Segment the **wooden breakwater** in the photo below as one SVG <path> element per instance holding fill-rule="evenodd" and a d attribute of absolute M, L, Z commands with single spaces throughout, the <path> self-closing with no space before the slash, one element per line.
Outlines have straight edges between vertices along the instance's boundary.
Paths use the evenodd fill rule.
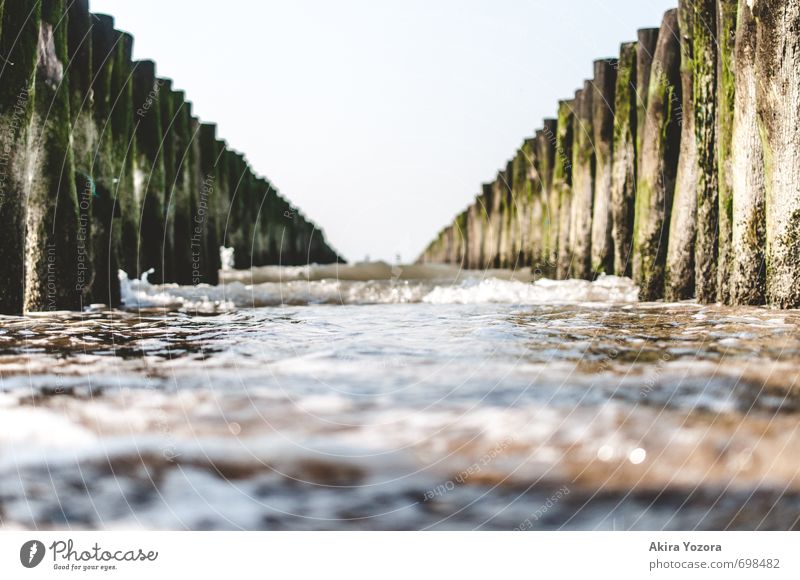
<path fill-rule="evenodd" d="M 513 158 L 513 172 L 506 169 L 429 245 L 419 261 L 459 264 L 466 268 L 529 267 L 545 276 L 591 278 L 601 273 L 630 276 L 640 285 L 642 299 L 684 299 L 731 304 L 766 304 L 786 308 L 800 307 L 800 0 L 680 0 L 677 8 L 666 13 L 659 29 L 641 29 L 635 42 L 622 43 L 618 57 L 595 61 L 594 76 L 570 99 L 559 103 L 557 119 L 545 119 L 544 127 L 522 145 Z"/>
<path fill-rule="evenodd" d="M 0 288 L 0 314 L 20 314 L 27 311 L 80 309 L 92 303 L 120 305 L 119 268 L 134 277 L 152 269 L 151 281 L 186 284 L 217 283 L 221 246 L 233 247 L 236 268 L 274 264 L 330 263 L 341 260 L 320 231 L 266 179 L 258 175 L 241 154 L 231 149 L 217 134 L 215 126 L 196 119 L 184 92 L 175 89 L 169 79 L 158 78 L 154 62 L 132 60 L 133 37 L 116 29 L 112 17 L 90 13 L 88 0 L 0 0 L 0 262 L 5 266 Z"/>

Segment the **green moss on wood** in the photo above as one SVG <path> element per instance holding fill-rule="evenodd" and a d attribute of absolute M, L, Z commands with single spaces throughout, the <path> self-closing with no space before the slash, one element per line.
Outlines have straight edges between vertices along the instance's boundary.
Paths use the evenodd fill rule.
<path fill-rule="evenodd" d="M 717 84 L 717 161 L 719 196 L 719 252 L 718 275 L 718 300 L 725 303 L 732 302 L 733 250 L 732 234 L 733 228 L 732 140 L 736 86 L 734 62 L 738 4 L 737 0 L 717 0 L 717 31 L 718 35 Z"/>
<path fill-rule="evenodd" d="M 680 106 L 680 49 L 678 41 L 678 27 L 676 10 L 665 13 L 653 62 L 648 94 L 648 98 L 640 158 L 634 228 L 634 256 L 633 273 L 643 299 L 652 300 L 663 297 L 668 233 L 679 151 L 680 129 L 675 109 Z"/>
<path fill-rule="evenodd" d="M 23 311 L 24 301 L 24 249 L 26 237 L 25 202 L 28 191 L 26 168 L 28 161 L 29 133 L 34 106 L 34 80 L 38 56 L 38 47 L 41 12 L 41 4 L 37 2 L 29 6 L 19 2 L 4 6 L 0 36 L 0 55 L 4 56 L 0 63 L 0 113 L 0 259 L 4 266 L 4 273 L 9 283 L 0 285 L 0 314 L 20 315 Z"/>
<path fill-rule="evenodd" d="M 619 63 L 617 59 L 603 59 L 594 62 L 595 73 L 592 83 L 592 119 L 594 155 L 594 184 L 591 235 L 591 272 L 595 274 L 601 273 L 612 274 L 614 269 L 614 249 L 612 235 L 612 199 L 613 158 L 616 80 Z"/>
<path fill-rule="evenodd" d="M 649 89 L 652 73 L 652 65 L 658 41 L 660 30 L 656 28 L 647 28 L 637 31 L 637 53 L 636 76 L 637 98 L 637 128 L 636 132 L 637 138 L 637 165 L 641 164 L 642 140 L 647 113 Z"/>
<path fill-rule="evenodd" d="M 719 245 L 719 212 L 717 150 L 717 54 L 718 39 L 716 32 L 716 0 L 694 0 L 693 4 L 695 24 L 693 39 L 694 51 L 693 71 L 694 75 L 694 93 L 693 98 L 695 122 L 694 127 L 697 146 L 698 177 L 697 192 L 697 236 L 695 250 L 695 274 L 697 299 L 704 303 L 712 303 L 717 301 L 717 268 Z"/>
<path fill-rule="evenodd" d="M 29 147 L 29 178 L 26 204 L 27 222 L 26 241 L 25 310 L 32 311 L 79 309 L 83 304 L 83 287 L 79 285 L 79 216 L 71 142 L 71 118 L 69 106 L 70 93 L 65 68 L 68 61 L 67 42 L 67 25 L 63 15 L 64 9 L 63 0 L 43 0 L 39 36 L 39 58 L 35 79 L 33 125 Z"/>
<path fill-rule="evenodd" d="M 637 106 L 636 87 L 637 43 L 628 43 L 621 46 L 617 72 L 617 81 L 615 93 L 615 115 L 614 120 L 612 190 L 611 196 L 612 212 L 612 236 L 614 243 L 614 273 L 623 276 L 631 276 L 634 213 L 636 194 L 637 166 Z"/>
<path fill-rule="evenodd" d="M 569 242 L 570 260 L 570 276 L 581 279 L 588 279 L 592 277 L 591 260 L 591 243 L 594 183 L 595 147 L 593 141 L 593 119 L 592 115 L 593 87 L 591 81 L 585 81 L 584 88 L 576 93 L 575 104 L 575 120 L 573 148 L 571 209 Z"/>

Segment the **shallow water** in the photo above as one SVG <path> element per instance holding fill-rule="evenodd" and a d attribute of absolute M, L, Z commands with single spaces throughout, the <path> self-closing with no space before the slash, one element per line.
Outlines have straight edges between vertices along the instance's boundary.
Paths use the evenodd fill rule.
<path fill-rule="evenodd" d="M 124 282 L 128 311 L 47 314 L 0 320 L 0 519 L 7 528 L 326 529 L 791 529 L 800 527 L 800 331 L 800 312 L 678 304 L 640 304 L 631 281 L 606 277 L 594 283 L 531 281 L 531 275 L 496 272 L 466 273 L 444 268 L 392 268 L 379 266 L 330 270 L 267 268 L 245 273 L 227 272 L 220 288 L 153 287 L 145 282 Z"/>

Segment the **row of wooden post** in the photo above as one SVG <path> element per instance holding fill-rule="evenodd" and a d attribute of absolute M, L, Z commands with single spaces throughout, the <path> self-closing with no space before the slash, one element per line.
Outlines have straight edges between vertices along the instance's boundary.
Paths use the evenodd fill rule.
<path fill-rule="evenodd" d="M 116 29 L 112 17 L 90 13 L 88 0 L 0 0 L 0 261 L 4 274 L 0 284 L 0 314 L 20 314 L 27 311 L 80 309 L 92 303 L 120 305 L 119 268 L 133 278 L 153 269 L 150 281 L 185 284 L 218 283 L 221 246 L 233 247 L 237 268 L 271 264 L 329 263 L 340 259 L 319 230 L 250 167 L 246 159 L 217 137 L 215 125 L 200 122 L 192 113 L 192 105 L 170 80 L 157 77 L 154 62 L 132 60 L 133 37 Z"/>
<path fill-rule="evenodd" d="M 419 260 L 460 264 L 467 268 L 532 267 L 548 277 L 590 279 L 602 273 L 633 277 L 643 298 L 773 306 L 785 308 L 800 307 L 800 0 L 679 0 L 678 8 L 665 13 L 660 29 L 640 29 L 637 41 L 621 45 L 619 57 L 594 62 L 594 76 L 570 99 L 559 103 L 557 119 L 548 119 L 467 209 L 433 241 Z"/>

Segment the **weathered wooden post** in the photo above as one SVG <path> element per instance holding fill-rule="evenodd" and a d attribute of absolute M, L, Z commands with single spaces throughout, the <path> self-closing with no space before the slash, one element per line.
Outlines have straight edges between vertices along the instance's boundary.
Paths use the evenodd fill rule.
<path fill-rule="evenodd" d="M 532 248 L 531 237 L 531 215 L 533 208 L 533 190 L 530 178 L 530 168 L 532 164 L 532 151 L 526 140 L 518 150 L 512 161 L 511 180 L 511 200 L 514 216 L 511 255 L 511 267 L 518 268 L 530 265 Z"/>
<path fill-rule="evenodd" d="M 117 275 L 119 267 L 119 219 L 120 212 L 116 197 L 120 169 L 115 154 L 115 136 L 111 120 L 112 114 L 112 75 L 121 36 L 115 31 L 113 18 L 106 15 L 94 15 L 92 25 L 92 97 L 94 122 L 97 132 L 90 174 L 94 180 L 93 188 L 91 236 L 94 276 L 91 292 L 91 300 L 96 303 L 103 303 L 113 307 L 120 305 L 120 290 Z"/>
<path fill-rule="evenodd" d="M 34 105 L 28 170 L 30 178 L 27 195 L 27 214 L 25 311 L 78 310 L 83 302 L 82 288 L 79 290 L 79 250 L 78 246 L 79 224 L 78 201 L 75 184 L 73 155 L 71 145 L 71 118 L 69 106 L 70 94 L 65 69 L 68 62 L 67 45 L 67 28 L 64 21 L 64 0 L 42 0 L 39 56 L 34 89 Z"/>
<path fill-rule="evenodd" d="M 225 183 L 224 189 L 225 193 L 224 205 L 221 207 L 220 220 L 221 233 L 220 234 L 220 243 L 228 248 L 233 248 L 234 244 L 232 241 L 233 231 L 232 224 L 236 198 L 237 189 L 236 189 L 239 177 L 236 173 L 237 169 L 237 158 L 236 154 L 230 147 L 226 147 L 222 156 L 222 163 L 224 167 Z"/>
<path fill-rule="evenodd" d="M 454 262 L 452 257 L 455 252 L 456 241 L 454 235 L 454 224 L 451 223 L 444 231 L 444 246 L 442 251 L 443 255 L 443 263 L 450 264 Z"/>
<path fill-rule="evenodd" d="M 174 224 L 175 214 L 174 195 L 177 182 L 176 134 L 175 125 L 181 113 L 176 106 L 176 98 L 178 94 L 173 88 L 173 84 L 170 79 L 158 78 L 161 85 L 159 93 L 158 104 L 161 125 L 162 139 L 162 144 L 159 150 L 160 163 L 164 166 L 164 190 L 162 196 L 162 215 L 160 237 L 161 253 L 159 257 L 160 266 L 149 279 L 155 283 L 175 282 L 175 251 Z"/>
<path fill-rule="evenodd" d="M 483 185 L 483 197 L 482 201 L 484 205 L 485 233 L 483 241 L 483 260 L 482 269 L 491 268 L 495 268 L 499 260 L 498 254 L 499 242 L 500 217 L 501 189 L 498 183 L 500 176 L 498 172 L 498 176 L 493 183 Z"/>
<path fill-rule="evenodd" d="M 497 238 L 498 243 L 497 258 L 495 262 L 495 267 L 502 268 L 508 268 L 510 265 L 510 257 L 512 245 L 513 229 L 513 202 L 511 195 L 510 185 L 512 172 L 510 168 L 511 164 L 509 161 L 504 169 L 499 171 L 495 184 L 496 188 L 496 193 L 499 197 L 499 207 L 497 217 Z"/>
<path fill-rule="evenodd" d="M 540 274 L 549 277 L 555 277 L 558 258 L 558 237 L 559 207 L 557 195 L 553 186 L 554 168 L 556 156 L 557 119 L 545 119 L 543 129 L 536 133 L 536 163 L 535 168 L 541 182 L 543 210 L 542 225 L 543 230 L 542 237 L 543 251 L 539 268 Z"/>
<path fill-rule="evenodd" d="M 182 285 L 192 285 L 192 257 L 193 213 L 194 161 L 194 144 L 195 136 L 192 132 L 192 124 L 191 103 L 187 102 L 183 91 L 176 91 L 172 94 L 175 110 L 175 116 L 172 128 L 175 145 L 175 183 L 172 189 L 171 203 L 174 213 L 174 241 L 173 274 L 175 282 Z"/>
<path fill-rule="evenodd" d="M 280 264 L 293 265 L 296 263 L 297 247 L 297 241 L 301 234 L 300 231 L 301 222 L 297 209 L 292 206 L 286 199 L 282 199 L 282 210 L 288 213 L 291 217 L 285 219 L 283 224 L 272 220 L 269 214 L 263 216 L 261 234 L 265 240 L 274 240 L 279 243 L 280 255 Z M 447 254 L 449 240 L 448 237 L 448 227 L 445 230 L 445 244 L 443 247 L 443 255 Z M 261 265 L 268 262 L 261 262 Z"/>
<path fill-rule="evenodd" d="M 484 232 L 483 227 L 483 213 L 479 198 L 477 195 L 473 202 L 468 208 L 467 231 L 468 246 L 469 246 L 467 267 L 470 269 L 481 269 L 483 262 L 483 257 L 482 253 Z"/>
<path fill-rule="evenodd" d="M 595 161 L 594 195 L 591 240 L 592 273 L 612 274 L 614 270 L 614 253 L 612 233 L 612 210 L 611 197 L 612 189 L 615 100 L 617 69 L 620 63 L 615 59 L 595 60 L 592 102 L 592 120 Z"/>
<path fill-rule="evenodd" d="M 458 252 L 453 263 L 463 268 L 468 268 L 467 262 L 469 251 L 468 222 L 469 210 L 465 210 L 457 216 L 455 223 L 455 234 L 458 240 Z"/>
<path fill-rule="evenodd" d="M 759 125 L 757 106 L 756 45 L 757 41 L 756 20 L 751 8 L 746 2 L 739 2 L 735 48 L 735 101 L 732 134 L 732 149 L 731 168 L 733 197 L 731 302 L 735 304 L 756 305 L 764 304 L 766 297 L 766 193 L 764 148 Z"/>
<path fill-rule="evenodd" d="M 92 90 L 93 75 L 92 36 L 93 17 L 89 10 L 88 0 L 74 0 L 68 7 L 68 44 L 70 104 L 72 145 L 79 219 L 78 240 L 78 279 L 76 288 L 80 295 L 81 307 L 89 305 L 95 274 L 94 269 L 92 221 L 93 199 L 95 191 L 94 174 L 94 161 L 98 131 L 93 112 L 94 100 Z"/>
<path fill-rule="evenodd" d="M 669 232 L 666 265 L 665 296 L 668 301 L 675 301 L 693 298 L 695 291 L 695 248 L 697 233 L 697 216 L 699 160 L 695 135 L 694 86 L 694 73 L 695 69 L 694 48 L 695 17 L 694 0 L 680 0 L 678 11 L 680 34 L 680 51 L 681 102 L 675 109 L 675 115 L 681 127 L 680 138 L 680 150 Z"/>
<path fill-rule="evenodd" d="M 166 179 L 164 158 L 161 154 L 164 138 L 162 131 L 161 108 L 159 102 L 162 96 L 163 82 L 157 78 L 155 64 L 151 61 L 142 61 L 135 64 L 133 76 L 133 84 L 135 153 L 134 198 L 140 200 L 141 214 L 139 222 L 137 239 L 138 243 L 137 271 L 146 272 L 151 269 L 159 273 L 158 279 L 163 279 L 164 264 L 162 259 L 163 251 Z"/>
<path fill-rule="evenodd" d="M 695 132 L 698 159 L 697 205 L 697 235 L 695 249 L 695 264 L 696 298 L 703 303 L 715 303 L 718 295 L 717 278 L 717 266 L 719 251 L 719 211 L 717 151 L 717 46 L 718 42 L 716 30 L 717 25 L 716 0 L 693 0 L 695 17 L 694 28 L 694 98 Z"/>
<path fill-rule="evenodd" d="M 732 158 L 732 138 L 735 98 L 735 46 L 738 0 L 717 0 L 717 21 L 716 25 L 718 54 L 717 59 L 716 126 L 717 137 L 716 144 L 719 208 L 719 246 L 717 272 L 718 300 L 724 304 L 732 301 L 731 291 L 734 259 L 732 238 L 733 224 L 733 181 Z"/>
<path fill-rule="evenodd" d="M 755 69 L 757 81 L 756 100 L 765 158 L 766 213 L 766 229 L 767 297 L 770 304 L 783 308 L 795 308 L 800 306 L 800 196 L 798 192 L 800 181 L 800 68 L 797 63 L 800 52 L 800 0 L 755 0 L 751 3 L 756 21 L 757 35 Z"/>
<path fill-rule="evenodd" d="M 28 176 L 29 150 L 31 143 L 30 128 L 34 105 L 34 74 L 37 66 L 41 12 L 41 3 L 8 2 L 3 7 L 0 38 L 0 259 L 4 267 L 4 275 L 8 282 L 0 285 L 0 314 L 19 315 L 23 313 L 25 268 L 24 263 L 26 232 L 26 201 L 30 183 Z"/>
<path fill-rule="evenodd" d="M 236 257 L 237 268 L 251 268 L 254 264 L 254 247 L 256 240 L 256 230 L 259 213 L 258 209 L 264 197 L 264 192 L 257 191 L 256 179 L 247 161 L 242 158 L 242 177 L 237 198 L 238 203 L 235 221 L 236 229 L 241 234 L 238 236 L 239 244 L 236 251 Z"/>
<path fill-rule="evenodd" d="M 270 264 L 277 264 L 288 265 L 291 260 L 291 244 L 289 239 L 295 217 L 294 212 L 289 204 L 269 182 L 255 175 L 251 190 L 249 202 L 251 208 L 250 213 L 256 217 L 256 222 L 252 230 L 253 249 L 252 256 L 252 265 L 259 266 Z"/>
<path fill-rule="evenodd" d="M 220 267 L 217 217 L 215 209 L 217 205 L 217 194 L 219 183 L 217 166 L 220 153 L 217 147 L 216 130 L 216 125 L 210 124 L 201 124 L 198 140 L 200 149 L 200 168 L 202 176 L 202 181 L 199 189 L 194 222 L 195 234 L 199 232 L 201 237 L 200 258 L 200 266 L 199 270 L 201 282 L 209 284 L 217 284 L 219 279 L 218 272 Z"/>
<path fill-rule="evenodd" d="M 679 151 L 680 127 L 677 117 L 681 97 L 680 80 L 680 49 L 677 10 L 671 10 L 666 13 L 663 20 L 653 61 L 649 88 L 638 181 L 634 233 L 634 251 L 633 274 L 643 300 L 654 300 L 662 297 L 664 292 L 664 277 L 669 223 Z"/>
<path fill-rule="evenodd" d="M 188 183 L 189 224 L 190 238 L 191 276 L 188 283 L 192 285 L 200 284 L 203 280 L 204 274 L 203 256 L 205 249 L 205 229 L 201 224 L 202 218 L 201 213 L 206 211 L 200 207 L 205 178 L 203 174 L 201 164 L 202 158 L 200 134 L 201 130 L 200 119 L 192 115 L 189 121 L 190 136 L 189 153 L 186 158 L 188 164 L 189 178 Z"/>
<path fill-rule="evenodd" d="M 558 111 L 555 152 L 555 159 L 553 185 L 555 195 L 558 201 L 558 255 L 556 273 L 558 279 L 564 279 L 569 276 L 571 255 L 570 240 L 570 232 L 573 174 L 573 146 L 575 127 L 575 120 L 574 101 L 560 101 Z"/>
<path fill-rule="evenodd" d="M 637 98 L 637 144 L 636 148 L 638 157 L 637 162 L 637 167 L 641 167 L 642 141 L 647 112 L 652 65 L 656 51 L 660 30 L 656 28 L 646 28 L 637 30 L 637 53 L 636 76 Z"/>
<path fill-rule="evenodd" d="M 522 218 L 520 265 L 534 268 L 539 268 L 542 263 L 544 246 L 543 240 L 544 230 L 543 218 L 544 214 L 543 187 L 540 174 L 536 168 L 540 163 L 537 157 L 537 141 L 535 137 L 531 139 L 526 139 L 521 150 L 520 166 L 515 169 L 516 179 L 520 181 L 519 190 L 523 202 L 524 214 Z"/>
<path fill-rule="evenodd" d="M 632 240 L 637 172 L 637 96 L 636 78 L 637 48 L 636 43 L 621 44 L 615 92 L 615 104 L 613 158 L 611 191 L 612 231 L 614 262 L 614 273 L 619 276 L 631 276 L 631 262 Z"/>
<path fill-rule="evenodd" d="M 134 122 L 133 91 L 133 63 L 132 59 L 133 39 L 129 33 L 117 32 L 119 38 L 112 70 L 110 122 L 116 167 L 115 198 L 120 211 L 121 227 L 120 232 L 114 232 L 120 258 L 120 266 L 132 278 L 140 276 L 138 261 L 139 229 L 141 210 L 141 201 L 134 186 L 134 178 L 136 154 L 136 144 L 133 132 Z"/>
<path fill-rule="evenodd" d="M 210 283 L 218 284 L 219 276 L 219 271 L 222 267 L 220 249 L 225 245 L 224 232 L 225 220 L 229 204 L 228 177 L 228 170 L 225 153 L 227 146 L 223 140 L 216 139 L 214 145 L 214 166 L 215 184 L 210 223 L 213 229 L 212 235 L 208 237 L 208 247 L 207 251 L 210 259 Z"/>
<path fill-rule="evenodd" d="M 570 229 L 570 248 L 572 253 L 571 270 L 572 277 L 580 279 L 592 279 L 591 249 L 594 184 L 593 166 L 594 160 L 593 125 L 592 112 L 593 90 L 591 81 L 586 80 L 583 88 L 575 93 L 575 121 L 572 174 L 573 178 Z"/>
<path fill-rule="evenodd" d="M 229 172 L 231 199 L 231 206 L 227 222 L 228 240 L 227 246 L 234 248 L 234 264 L 237 269 L 249 268 L 251 264 L 251 249 L 249 237 L 246 232 L 247 222 L 241 222 L 240 216 L 245 213 L 246 200 L 248 193 L 248 174 L 249 168 L 242 154 L 232 151 L 229 161 L 230 174 Z"/>
<path fill-rule="evenodd" d="M 259 245 L 261 241 L 259 231 L 261 224 L 261 213 L 260 209 L 269 191 L 265 191 L 266 184 L 261 184 L 248 162 L 245 176 L 241 210 L 239 217 L 238 227 L 244 230 L 246 242 L 252 247 L 246 254 L 248 258 L 248 267 L 260 265 L 267 260 L 263 255 L 273 256 L 273 262 L 277 264 L 277 255 L 279 248 L 276 241 L 272 248 L 268 246 L 262 249 Z"/>

